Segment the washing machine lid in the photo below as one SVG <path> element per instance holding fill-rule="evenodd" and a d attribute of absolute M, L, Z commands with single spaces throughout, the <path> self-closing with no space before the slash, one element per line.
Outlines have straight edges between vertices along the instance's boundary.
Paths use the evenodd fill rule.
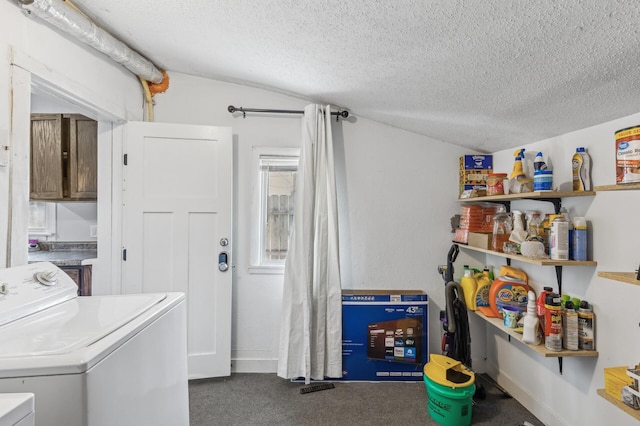
<path fill-rule="evenodd" d="M 0 353 L 0 363 L 7 358 L 21 358 L 27 364 L 30 358 L 69 354 L 94 344 L 123 326 L 133 321 L 166 298 L 167 294 L 138 294 L 134 295 L 102 296 L 79 297 L 38 312 L 0 327 L 0 339 L 2 346 Z"/>

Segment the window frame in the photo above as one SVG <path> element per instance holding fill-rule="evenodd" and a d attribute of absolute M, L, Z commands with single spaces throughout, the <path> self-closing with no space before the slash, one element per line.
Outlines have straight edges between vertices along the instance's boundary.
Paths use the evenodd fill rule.
<path fill-rule="evenodd" d="M 264 191 L 266 190 L 262 172 L 260 168 L 262 157 L 285 157 L 299 159 L 300 155 L 300 148 L 282 147 L 255 147 L 254 145 L 252 155 L 252 192 L 251 225 L 251 250 L 249 268 L 249 272 L 253 274 L 284 274 L 284 266 L 285 260 L 279 261 L 265 261 L 263 255 L 265 249 L 264 242 L 266 223 L 266 199 Z"/>
<path fill-rule="evenodd" d="M 45 237 L 53 237 L 56 233 L 56 203 L 47 202 L 39 201 L 30 201 L 30 210 L 31 208 L 31 203 L 43 204 L 46 225 L 43 227 L 33 227 L 29 226 L 28 231 L 28 236 Z"/>

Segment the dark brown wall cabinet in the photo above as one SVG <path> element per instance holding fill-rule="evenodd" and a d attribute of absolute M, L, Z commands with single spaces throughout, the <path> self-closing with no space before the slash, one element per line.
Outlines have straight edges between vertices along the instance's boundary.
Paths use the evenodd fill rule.
<path fill-rule="evenodd" d="M 73 114 L 31 114 L 31 121 L 30 199 L 34 201 L 97 201 L 97 122 L 81 115 Z"/>

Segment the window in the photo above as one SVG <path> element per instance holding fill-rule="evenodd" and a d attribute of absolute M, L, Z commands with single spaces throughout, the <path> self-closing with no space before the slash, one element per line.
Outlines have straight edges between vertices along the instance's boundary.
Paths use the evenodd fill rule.
<path fill-rule="evenodd" d="M 50 236 L 55 234 L 56 212 L 55 203 L 35 202 L 30 202 L 29 230 L 28 231 L 29 235 L 38 236 Z"/>
<path fill-rule="evenodd" d="M 253 230 L 252 239 L 252 255 L 250 271 L 256 273 L 284 273 L 284 264 L 288 250 L 289 237 L 293 224 L 293 216 L 295 197 L 295 185 L 297 174 L 299 150 L 290 148 L 254 148 L 254 203 L 255 207 L 252 211 Z"/>

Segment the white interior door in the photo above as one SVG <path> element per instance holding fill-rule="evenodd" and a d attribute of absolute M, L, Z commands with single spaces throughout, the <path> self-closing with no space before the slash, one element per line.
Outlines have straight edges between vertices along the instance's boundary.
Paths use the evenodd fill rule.
<path fill-rule="evenodd" d="M 232 255 L 232 128 L 143 122 L 130 122 L 125 125 L 124 150 L 126 158 L 123 174 L 123 250 L 127 257 L 122 263 L 122 293 L 140 293 L 177 291 L 186 293 L 188 318 L 188 365 L 190 379 L 230 375 Z M 227 254 L 228 271 L 219 269 L 219 257 L 222 252 Z"/>

